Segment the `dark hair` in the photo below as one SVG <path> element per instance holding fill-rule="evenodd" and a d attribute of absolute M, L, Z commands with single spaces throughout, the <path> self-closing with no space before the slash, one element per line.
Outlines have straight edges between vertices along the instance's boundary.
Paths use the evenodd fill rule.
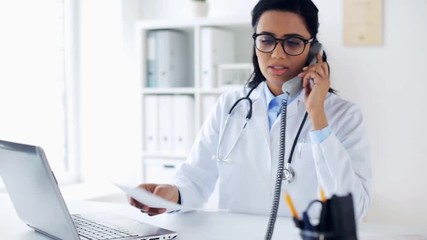
<path fill-rule="evenodd" d="M 300 15 L 304 20 L 306 26 L 310 34 L 314 41 L 318 41 L 317 36 L 319 26 L 318 15 L 318 10 L 314 3 L 310 0 L 260 0 L 255 6 L 252 11 L 252 26 L 255 34 L 257 25 L 261 16 L 264 12 L 274 10 L 278 11 L 291 12 Z M 252 60 L 254 71 L 249 80 L 248 85 L 250 87 L 254 87 L 261 82 L 266 80 L 262 73 L 259 66 L 258 61 L 255 50 L 255 46 L 253 46 L 253 51 Z M 325 62 L 327 59 L 325 51 L 322 57 Z M 329 91 L 335 91 L 330 89 Z"/>

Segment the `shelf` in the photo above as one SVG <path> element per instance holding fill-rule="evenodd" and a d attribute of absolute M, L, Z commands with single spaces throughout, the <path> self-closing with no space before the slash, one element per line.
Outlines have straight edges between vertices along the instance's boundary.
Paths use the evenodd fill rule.
<path fill-rule="evenodd" d="M 221 94 L 230 91 L 238 89 L 242 89 L 244 87 L 242 86 L 236 86 L 234 87 L 217 88 L 207 89 L 201 89 L 197 91 L 201 93 L 202 94 Z"/>
<path fill-rule="evenodd" d="M 237 89 L 243 89 L 243 85 L 232 86 L 227 84 L 238 82 L 222 82 L 218 81 L 219 66 L 237 69 L 250 64 L 252 54 L 253 42 L 251 36 L 253 32 L 249 18 L 244 17 L 230 18 L 198 18 L 190 19 L 138 21 L 135 26 L 136 36 L 138 77 L 141 82 L 142 108 L 143 152 L 142 157 L 144 181 L 153 182 L 165 182 L 177 167 L 187 159 L 186 152 L 190 151 L 193 142 L 202 124 L 209 115 L 219 96 L 225 92 Z M 160 45 L 171 55 L 180 57 L 169 62 L 187 61 L 189 67 L 185 66 L 187 76 L 165 73 L 159 81 L 160 72 L 154 67 L 159 64 L 158 51 Z M 170 40 L 159 43 L 158 35 L 154 33 L 158 30 L 175 30 L 187 36 L 188 50 L 184 51 L 184 57 L 181 52 L 177 53 L 169 49 L 179 49 L 170 47 Z M 220 49 L 233 49 L 225 52 L 233 54 L 232 58 L 226 57 L 220 58 L 209 51 L 209 45 L 217 55 Z M 214 68 L 207 68 L 205 60 L 210 58 Z M 233 40 L 227 41 L 227 34 L 220 33 L 232 33 Z M 181 79 L 192 80 L 182 84 L 173 84 L 181 81 Z M 219 31 L 213 32 L 204 31 L 211 27 Z M 152 78 L 148 79 L 149 73 L 157 74 Z M 170 64 L 167 60 L 162 64 Z M 238 75 L 230 75 L 239 79 Z M 206 73 L 213 75 L 206 77 Z M 247 80 L 243 78 L 241 83 Z M 158 178 L 162 175 L 166 178 Z M 171 84 L 167 84 L 169 80 Z"/>
<path fill-rule="evenodd" d="M 170 160 L 186 160 L 187 156 L 183 155 L 166 154 L 154 153 L 143 153 L 143 157 L 146 159 L 153 159 Z"/>
<path fill-rule="evenodd" d="M 248 27 L 252 25 L 249 18 L 238 17 L 232 18 L 208 18 L 200 17 L 202 18 L 182 19 L 178 19 L 173 21 L 167 20 L 149 20 L 139 21 L 135 24 L 137 29 L 156 29 L 187 28 L 211 26 L 230 26 L 235 27 L 242 26 L 246 26 Z"/>
<path fill-rule="evenodd" d="M 188 88 L 184 87 L 182 88 L 143 88 L 142 91 L 143 94 L 152 94 L 150 95 L 159 94 L 195 94 L 195 89 L 193 88 Z"/>

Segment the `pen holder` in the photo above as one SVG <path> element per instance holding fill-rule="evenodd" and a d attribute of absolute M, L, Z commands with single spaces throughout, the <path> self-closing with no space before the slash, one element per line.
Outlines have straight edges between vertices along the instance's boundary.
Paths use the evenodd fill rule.
<path fill-rule="evenodd" d="M 304 240 L 321 240 L 338 239 L 337 237 L 336 239 L 332 233 L 330 233 L 316 232 L 303 230 L 300 233 L 301 238 Z"/>
<path fill-rule="evenodd" d="M 312 240 L 323 239 L 338 240 L 342 239 L 351 240 L 357 240 L 357 236 L 356 225 L 352 195 L 348 194 L 347 196 L 338 196 L 334 195 L 329 199 L 324 202 L 317 200 L 312 201 L 307 208 L 307 209 L 303 214 L 302 220 L 294 219 L 297 227 L 301 229 L 300 235 L 303 240 Z M 320 203 L 322 208 L 320 213 L 318 225 L 312 225 L 308 213 L 308 211 L 314 203 Z"/>

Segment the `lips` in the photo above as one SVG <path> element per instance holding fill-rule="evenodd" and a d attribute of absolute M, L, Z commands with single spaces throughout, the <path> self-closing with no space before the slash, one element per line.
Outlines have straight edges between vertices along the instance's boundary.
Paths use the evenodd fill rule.
<path fill-rule="evenodd" d="M 286 73 L 289 69 L 288 67 L 281 65 L 271 65 L 268 67 L 271 72 L 275 75 L 282 75 Z"/>

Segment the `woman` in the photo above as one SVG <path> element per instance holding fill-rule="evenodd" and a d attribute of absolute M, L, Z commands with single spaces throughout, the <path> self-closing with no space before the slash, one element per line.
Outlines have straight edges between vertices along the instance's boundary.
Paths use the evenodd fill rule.
<path fill-rule="evenodd" d="M 333 194 L 342 195 L 352 193 L 357 218 L 364 216 L 370 204 L 371 184 L 371 174 L 368 144 L 365 136 L 361 111 L 354 105 L 340 98 L 330 90 L 329 68 L 326 62 L 326 55 L 318 53 L 315 57 L 318 63 L 308 66 L 310 48 L 317 44 L 318 20 L 318 10 L 311 0 L 278 0 L 268 1 L 260 0 L 252 12 L 252 24 L 254 31 L 254 52 L 253 57 L 254 73 L 244 91 L 235 91 L 222 95 L 208 118 L 202 127 L 190 153 L 188 160 L 177 172 L 173 184 L 142 184 L 138 186 L 164 198 L 190 207 L 200 207 L 209 198 L 218 180 L 219 188 L 219 208 L 233 211 L 260 214 L 270 214 L 280 150 L 280 122 L 279 106 L 282 99 L 288 99 L 287 113 L 286 144 L 285 162 L 289 157 L 292 144 L 297 141 L 291 161 L 295 176 L 290 183 L 282 186 L 292 196 L 297 211 L 301 212 L 306 209 L 309 202 L 319 197 L 319 189 L 323 189 L 328 198 Z M 282 85 L 297 76 L 302 77 L 302 89 L 295 97 L 283 94 Z M 247 125 L 240 134 L 249 108 L 249 101 L 240 101 L 233 110 L 225 130 L 226 120 L 230 109 L 237 100 L 248 95 L 252 102 L 252 116 Z M 151 215 L 162 213 L 166 209 L 155 209 L 130 199 L 130 203 Z M 280 199 L 279 215 L 290 216 L 289 210 Z M 302 125 L 300 137 L 296 138 L 300 123 Z M 216 155 L 217 162 L 211 158 Z M 307 120 L 302 121 L 307 113 Z"/>

